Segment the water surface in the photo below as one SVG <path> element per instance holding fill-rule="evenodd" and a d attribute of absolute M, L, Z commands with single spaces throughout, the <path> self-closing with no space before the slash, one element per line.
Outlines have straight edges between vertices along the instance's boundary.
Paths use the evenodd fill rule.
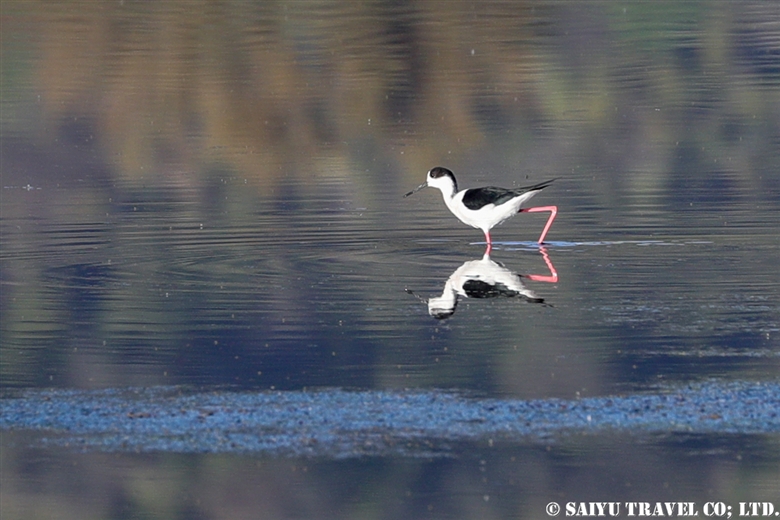
<path fill-rule="evenodd" d="M 478 3 L 227 3 L 3 4 L 0 381 L 4 405 L 26 397 L 31 405 L 48 392 L 165 392 L 228 399 L 310 396 L 444 396 L 501 402 L 632 403 L 703 385 L 724 390 L 701 398 L 706 406 L 729 402 L 731 413 L 771 423 L 771 413 L 722 389 L 777 385 L 780 365 L 780 116 L 779 19 L 774 2 L 568 3 L 516 1 Z M 40 444 L 40 438 L 69 438 L 62 424 L 51 429 L 4 421 L 2 433 L 2 518 L 62 517 L 359 517 L 539 518 L 550 501 L 661 500 L 740 502 L 780 497 L 777 430 L 742 428 L 719 408 L 721 429 L 601 430 L 564 436 L 456 439 L 445 447 L 418 441 L 411 452 L 372 452 L 342 459 L 329 452 L 270 454 L 261 450 L 206 454 L 134 444 L 106 453 L 83 442 Z M 533 202 L 560 208 L 544 248 L 535 243 L 546 216 L 522 214 L 493 230 L 494 248 L 488 260 L 481 232 L 457 222 L 434 189 L 403 198 L 437 164 L 453 169 L 461 186 L 519 186 L 556 178 Z M 515 292 L 457 290 L 463 273 L 513 280 Z M 431 302 L 448 310 L 445 320 L 430 316 Z M 431 422 L 451 420 L 447 412 L 431 407 Z"/>

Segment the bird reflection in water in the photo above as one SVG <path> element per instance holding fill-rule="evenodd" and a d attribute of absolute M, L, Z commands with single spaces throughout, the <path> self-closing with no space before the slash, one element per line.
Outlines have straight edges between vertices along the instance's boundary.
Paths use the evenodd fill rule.
<path fill-rule="evenodd" d="M 522 275 L 509 270 L 501 264 L 491 259 L 489 248 L 481 259 L 468 261 L 455 270 L 446 282 L 441 296 L 428 298 L 422 298 L 409 289 L 405 291 L 415 296 L 428 305 L 429 314 L 436 319 L 444 319 L 454 315 L 460 297 L 468 298 L 519 297 L 530 303 L 546 305 L 544 299 L 525 286 L 524 280 L 528 280 L 551 283 L 556 283 L 558 279 L 557 272 L 548 255 L 546 249 L 542 247 L 540 252 L 550 272 L 549 276 L 536 274 Z"/>

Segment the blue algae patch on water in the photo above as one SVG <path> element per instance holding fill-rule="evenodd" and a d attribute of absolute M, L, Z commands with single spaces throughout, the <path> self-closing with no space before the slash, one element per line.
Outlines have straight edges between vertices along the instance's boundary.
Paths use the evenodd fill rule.
<path fill-rule="evenodd" d="M 491 439 L 506 442 L 555 442 L 573 434 L 625 433 L 630 434 L 674 432 L 755 434 L 780 433 L 780 382 L 724 382 L 712 381 L 684 386 L 658 388 L 654 393 L 586 398 L 575 400 L 553 399 L 521 400 L 474 398 L 453 392 L 432 390 L 385 391 L 349 391 L 341 390 L 234 392 L 230 391 L 196 392 L 180 387 L 162 387 L 96 390 L 31 390 L 10 398 L 0 399 L 0 430 L 33 432 L 29 442 L 36 446 L 64 446 L 78 450 L 189 453 L 246 452 L 276 456 L 356 457 L 370 455 L 441 456 L 450 454 L 453 444 Z"/>

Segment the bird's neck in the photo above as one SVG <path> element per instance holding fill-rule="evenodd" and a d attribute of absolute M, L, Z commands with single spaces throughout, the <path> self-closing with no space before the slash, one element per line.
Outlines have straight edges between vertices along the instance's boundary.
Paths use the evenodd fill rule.
<path fill-rule="evenodd" d="M 450 185 L 442 186 L 440 189 L 445 202 L 448 206 L 452 201 L 454 196 L 457 192 L 457 186 L 453 184 L 448 184 Z"/>
<path fill-rule="evenodd" d="M 460 214 L 460 209 L 456 201 L 456 196 L 457 194 L 455 186 L 448 186 L 441 189 L 443 199 L 445 204 L 450 211 L 457 216 L 461 215 Z"/>

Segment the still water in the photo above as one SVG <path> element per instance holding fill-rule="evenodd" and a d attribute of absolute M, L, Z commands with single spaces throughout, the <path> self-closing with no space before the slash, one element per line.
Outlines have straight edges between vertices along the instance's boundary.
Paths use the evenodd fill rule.
<path fill-rule="evenodd" d="M 780 13 L 771 1 L 651 3 L 551 2 L 140 2 L 42 4 L 8 1 L 2 6 L 2 196 L 0 269 L 2 432 L 0 517 L 7 518 L 548 518 L 544 506 L 553 501 L 663 501 L 709 502 L 772 501 L 780 511 L 780 437 L 774 412 L 750 388 L 776 388 L 780 369 Z M 489 258 L 481 232 L 457 222 L 434 189 L 403 198 L 437 164 L 453 169 L 461 187 L 525 185 L 556 178 L 532 203 L 558 206 L 559 214 L 543 248 L 535 243 L 547 216 L 524 213 L 495 228 Z M 100 447 L 111 429 L 158 416 L 170 401 L 193 412 L 193 426 L 231 412 L 245 419 L 257 410 L 320 411 L 283 430 L 250 432 L 240 450 L 193 443 L 195 426 L 155 449 L 144 436 Z M 278 450 L 259 446 L 301 429 L 305 445 L 372 432 L 373 449 Z M 680 395 L 679 408 L 645 404 L 625 413 L 643 423 L 604 421 L 598 410 L 667 397 Z M 89 409 L 125 420 L 97 434 L 66 423 Z M 502 406 L 516 411 L 488 432 L 451 436 L 463 424 L 489 424 Z M 514 290 L 471 291 L 462 281 L 499 276 Z M 480 413 L 460 424 L 442 403 L 450 399 Z M 130 393 L 131 408 L 111 408 L 104 396 Z M 427 431 L 401 450 L 386 448 L 412 432 Z M 542 422 L 521 410 L 560 407 Z M 393 422 L 400 409 L 418 425 Z M 566 422 L 583 409 L 584 426 Z M 511 430 L 526 423 L 545 432 Z M 442 421 L 444 434 L 424 429 Z"/>

